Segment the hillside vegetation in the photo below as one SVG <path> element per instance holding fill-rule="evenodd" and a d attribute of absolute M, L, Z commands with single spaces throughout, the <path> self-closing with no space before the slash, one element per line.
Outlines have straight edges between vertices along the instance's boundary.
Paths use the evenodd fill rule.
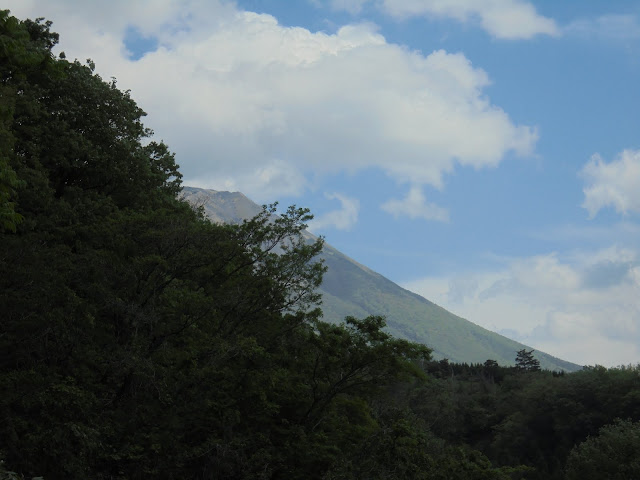
<path fill-rule="evenodd" d="M 271 207 L 239 225 L 216 225 L 179 198 L 180 171 L 166 145 L 151 141 L 140 110 L 128 94 L 95 74 L 93 66 L 55 57 L 51 51 L 58 39 L 45 21 L 18 20 L 5 11 L 0 12 L 0 421 L 0 479 L 130 480 L 147 479 L 510 479 L 639 478 L 638 439 L 640 412 L 640 369 L 591 367 L 568 375 L 541 370 L 529 351 L 523 350 L 515 367 L 504 367 L 491 360 L 471 365 L 432 360 L 429 347 L 390 336 L 381 317 L 347 318 L 340 325 L 322 321 L 318 290 L 326 267 L 318 258 L 323 241 L 309 241 L 304 232 L 308 211 L 292 207 L 274 221 Z"/>

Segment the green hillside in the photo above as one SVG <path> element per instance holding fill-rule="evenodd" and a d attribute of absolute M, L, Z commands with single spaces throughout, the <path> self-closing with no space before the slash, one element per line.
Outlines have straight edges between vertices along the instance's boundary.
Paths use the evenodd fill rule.
<path fill-rule="evenodd" d="M 393 335 L 426 344 L 434 350 L 434 356 L 457 362 L 482 362 L 492 358 L 502 365 L 513 364 L 517 350 L 530 348 L 508 338 L 485 329 L 448 311 L 424 298 L 401 287 L 384 277 L 359 264 L 327 244 L 322 255 L 328 268 L 321 289 L 323 293 L 323 310 L 327 321 L 337 321 L 347 315 L 363 316 L 377 314 L 386 316 L 388 328 Z M 573 371 L 581 367 L 536 350 L 535 354 L 545 369 Z"/>
<path fill-rule="evenodd" d="M 532 348 L 483 328 L 450 312 L 426 299 L 399 286 L 388 279 L 353 260 L 326 243 L 322 255 L 328 269 L 320 290 L 323 296 L 322 307 L 325 321 L 338 322 L 349 315 L 361 318 L 370 315 L 384 315 L 387 320 L 387 329 L 395 336 L 422 343 L 432 348 L 435 358 L 446 358 L 454 362 L 481 363 L 488 359 L 496 360 L 500 365 L 513 365 L 517 350 Z M 261 208 L 239 192 L 220 192 L 184 186 L 183 194 L 185 199 L 194 204 L 202 206 L 209 217 L 216 222 L 236 223 L 257 213 Z M 543 369 L 573 371 L 580 369 L 578 365 L 562 360 L 542 352 L 535 351 L 535 355 L 540 361 Z M 307 233 L 309 239 L 315 238 L 312 234 Z"/>

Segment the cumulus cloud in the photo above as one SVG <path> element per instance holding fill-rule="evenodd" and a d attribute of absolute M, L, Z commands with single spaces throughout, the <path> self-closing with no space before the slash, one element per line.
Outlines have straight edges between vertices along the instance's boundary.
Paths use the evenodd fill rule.
<path fill-rule="evenodd" d="M 353 198 L 337 193 L 329 193 L 324 196 L 330 200 L 338 200 L 342 208 L 328 212 L 309 222 L 309 230 L 317 232 L 325 228 L 334 228 L 340 230 L 349 230 L 354 226 L 358 219 L 360 204 L 358 199 Z"/>
<path fill-rule="evenodd" d="M 448 210 L 433 203 L 428 203 L 420 187 L 416 186 L 412 186 L 404 199 L 400 200 L 396 199 L 391 199 L 380 206 L 383 210 L 397 218 L 403 216 L 414 219 L 419 218 L 426 220 L 432 220 L 445 222 L 449 222 L 449 215 Z"/>
<path fill-rule="evenodd" d="M 497 331 L 546 352 L 580 364 L 599 364 L 609 366 L 639 362 L 640 355 L 640 305 L 637 300 L 640 296 L 640 251 L 611 247 L 601 250 L 562 255 L 555 253 L 524 258 L 506 259 L 503 267 L 490 271 L 465 273 L 450 277 L 433 277 L 409 282 L 405 287 L 430 299 L 459 315 L 492 330 Z"/>
<path fill-rule="evenodd" d="M 382 0 L 382 8 L 391 15 L 400 18 L 416 16 L 424 16 L 444 18 L 452 18 L 461 22 L 478 22 L 484 30 L 496 38 L 507 39 L 528 39 L 540 34 L 556 36 L 560 34 L 560 30 L 553 19 L 538 14 L 535 8 L 530 2 L 521 0 L 454 0 Z"/>
<path fill-rule="evenodd" d="M 377 168 L 397 180 L 441 186 L 443 176 L 460 164 L 477 168 L 497 166 L 508 153 L 531 154 L 538 136 L 534 127 L 513 124 L 507 113 L 491 103 L 484 92 L 489 76 L 460 53 L 454 54 L 439 50 L 426 55 L 389 42 L 370 24 L 347 25 L 332 34 L 282 26 L 272 16 L 239 10 L 234 4 L 220 1 L 203 2 L 173 0 L 105 3 L 64 0 L 56 2 L 9 0 L 8 8 L 21 18 L 43 16 L 53 20 L 68 58 L 93 58 L 105 79 L 116 75 L 122 88 L 131 89 L 133 97 L 149 115 L 146 122 L 175 151 L 185 178 L 212 189 L 226 189 L 230 183 L 253 198 L 264 198 L 275 192 L 300 192 L 310 175 Z M 123 41 L 132 28 L 157 41 L 158 48 L 134 62 Z"/>
<path fill-rule="evenodd" d="M 582 206 L 588 211 L 590 218 L 595 217 L 600 210 L 607 207 L 612 207 L 619 213 L 625 214 L 632 213 L 640 213 L 640 150 L 625 150 L 613 161 L 609 163 L 605 162 L 599 155 L 594 155 L 584 167 L 581 172 L 586 184 L 583 190 L 585 197 Z"/>

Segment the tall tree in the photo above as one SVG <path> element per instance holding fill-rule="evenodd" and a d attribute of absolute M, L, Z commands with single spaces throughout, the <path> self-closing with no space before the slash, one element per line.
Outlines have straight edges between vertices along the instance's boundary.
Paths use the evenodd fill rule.
<path fill-rule="evenodd" d="M 527 372 L 540 371 L 540 361 L 533 356 L 533 350 L 529 350 L 523 349 L 518 351 L 515 360 L 515 365 L 518 370 Z"/>

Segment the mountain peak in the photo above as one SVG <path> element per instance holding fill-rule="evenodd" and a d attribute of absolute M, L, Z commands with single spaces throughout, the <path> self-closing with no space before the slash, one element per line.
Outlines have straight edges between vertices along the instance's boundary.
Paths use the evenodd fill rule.
<path fill-rule="evenodd" d="M 262 211 L 262 207 L 252 201 L 240 192 L 218 191 L 210 189 L 204 189 L 192 187 L 183 187 L 181 198 L 193 205 L 197 207 L 203 207 L 206 216 L 212 221 L 216 223 L 241 223 L 243 220 L 251 218 L 258 214 Z"/>
<path fill-rule="evenodd" d="M 483 363 L 490 358 L 502 365 L 513 365 L 518 350 L 531 348 L 484 328 L 458 316 L 422 297 L 399 286 L 390 280 L 345 255 L 330 245 L 325 244 L 321 257 L 328 269 L 320 289 L 323 297 L 322 306 L 325 321 L 338 323 L 347 316 L 364 317 L 371 315 L 381 315 L 387 318 L 387 330 L 397 337 L 424 344 L 432 348 L 435 358 L 447 358 L 453 362 Z M 185 200 L 194 205 L 203 207 L 206 214 L 212 221 L 219 223 L 239 223 L 260 213 L 263 209 L 240 192 L 222 192 L 184 186 L 182 195 Z M 538 351 L 535 355 L 544 369 L 574 371 L 582 367 Z M 309 238 L 314 236 L 306 231 Z"/>

